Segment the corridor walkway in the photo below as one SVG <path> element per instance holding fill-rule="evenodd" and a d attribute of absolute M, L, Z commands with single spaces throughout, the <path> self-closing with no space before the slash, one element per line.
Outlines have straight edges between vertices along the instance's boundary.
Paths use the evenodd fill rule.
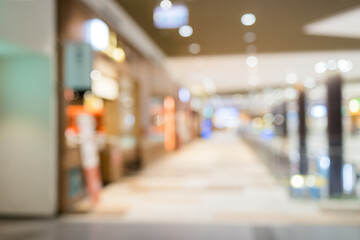
<path fill-rule="evenodd" d="M 280 186 L 257 157 L 253 150 L 238 138 L 234 132 L 218 132 L 209 140 L 199 140 L 150 164 L 136 176 L 127 178 L 106 188 L 103 192 L 101 201 L 92 215 L 86 215 L 85 220 L 104 218 L 121 220 L 127 222 L 163 222 L 186 223 L 228 223 L 283 224 L 341 224 L 360 225 L 359 211 L 336 211 L 326 208 L 318 202 L 291 199 L 285 186 Z M 84 220 L 82 216 L 77 217 Z"/>
<path fill-rule="evenodd" d="M 65 239 L 88 240 L 144 240 L 183 240 L 187 239 L 210 240 L 224 239 L 229 240 L 241 239 L 248 240 L 306 240 L 310 239 L 323 240 L 358 240 L 360 235 L 360 222 L 359 211 L 330 211 L 323 203 L 294 200 L 289 198 L 286 188 L 278 185 L 252 150 L 232 133 L 216 133 L 211 140 L 199 140 L 177 152 L 169 154 L 148 166 L 137 176 L 127 178 L 104 189 L 101 201 L 93 213 L 89 214 L 68 215 L 55 219 L 29 220 L 0 220 L 0 239 L 23 240 L 56 240 Z"/>

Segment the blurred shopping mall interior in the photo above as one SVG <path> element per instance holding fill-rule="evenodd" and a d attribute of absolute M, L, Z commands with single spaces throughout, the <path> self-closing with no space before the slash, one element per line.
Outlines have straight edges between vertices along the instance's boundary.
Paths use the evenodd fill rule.
<path fill-rule="evenodd" d="M 27 239 L 226 239 L 270 240 L 305 239 L 360 239 L 360 0 L 67 0 L 0 0 L 0 239 L 22 240 Z"/>

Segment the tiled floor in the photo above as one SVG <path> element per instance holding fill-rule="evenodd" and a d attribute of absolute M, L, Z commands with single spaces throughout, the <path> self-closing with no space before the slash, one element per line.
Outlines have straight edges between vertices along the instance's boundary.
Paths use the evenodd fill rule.
<path fill-rule="evenodd" d="M 343 203 L 329 203 L 305 201 L 291 199 L 285 186 L 280 186 L 270 174 L 254 152 L 232 132 L 218 132 L 209 140 L 199 140 L 178 151 L 150 164 L 138 176 L 127 178 L 104 189 L 101 201 L 91 216 L 71 216 L 72 218 L 87 221 L 100 218 L 118 220 L 125 222 L 161 222 L 184 223 L 227 223 L 260 224 L 323 224 L 360 225 L 360 219 L 359 202 Z"/>
<path fill-rule="evenodd" d="M 9 221 L 0 220 L 0 239 L 15 240 L 119 240 L 154 240 L 181 240 L 186 239 L 209 240 L 222 239 L 231 240 L 235 239 L 254 240 L 307 240 L 311 239 L 322 240 L 356 240 L 360 239 L 360 224 L 359 203 L 329 202 L 323 203 L 292 200 L 289 196 L 286 188 L 279 185 L 256 156 L 257 155 L 232 133 L 218 133 L 210 140 L 198 140 L 179 151 L 149 165 L 137 176 L 125 179 L 104 189 L 101 201 L 92 214 L 67 215 L 51 220 Z"/>

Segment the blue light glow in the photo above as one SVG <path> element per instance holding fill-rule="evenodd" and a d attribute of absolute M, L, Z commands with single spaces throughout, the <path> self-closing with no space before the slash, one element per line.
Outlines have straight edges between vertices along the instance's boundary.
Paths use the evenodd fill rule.
<path fill-rule="evenodd" d="M 353 167 L 351 164 L 347 163 L 348 164 L 344 164 L 343 169 L 343 188 L 345 193 L 347 194 L 351 194 L 354 188 L 354 174 Z"/>
<path fill-rule="evenodd" d="M 186 103 L 188 103 L 190 101 L 191 97 L 190 91 L 186 88 L 181 88 L 178 93 L 179 98 L 181 102 Z"/>
<path fill-rule="evenodd" d="M 229 127 L 237 127 L 239 124 L 239 111 L 235 108 L 217 108 L 214 115 L 214 124 L 217 128 L 221 129 Z"/>
<path fill-rule="evenodd" d="M 317 118 L 322 118 L 326 116 L 327 112 L 327 108 L 323 105 L 314 105 L 311 109 L 310 113 L 312 117 Z"/>
<path fill-rule="evenodd" d="M 202 138 L 207 139 L 211 137 L 212 133 L 212 123 L 210 119 L 204 119 L 201 124 L 201 134 Z"/>
<path fill-rule="evenodd" d="M 168 8 L 164 9 L 159 6 L 155 8 L 153 15 L 154 23 L 155 27 L 161 29 L 175 29 L 188 24 L 189 18 L 189 12 L 187 7 L 183 5 L 174 5 L 170 8 Z"/>

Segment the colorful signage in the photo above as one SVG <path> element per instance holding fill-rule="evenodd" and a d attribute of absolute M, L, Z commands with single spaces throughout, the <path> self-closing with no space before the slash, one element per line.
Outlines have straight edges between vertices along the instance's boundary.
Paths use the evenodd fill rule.
<path fill-rule="evenodd" d="M 175 149 L 176 145 L 176 139 L 175 118 L 175 101 L 173 97 L 167 96 L 164 100 L 164 146 L 167 151 L 171 151 Z"/>

